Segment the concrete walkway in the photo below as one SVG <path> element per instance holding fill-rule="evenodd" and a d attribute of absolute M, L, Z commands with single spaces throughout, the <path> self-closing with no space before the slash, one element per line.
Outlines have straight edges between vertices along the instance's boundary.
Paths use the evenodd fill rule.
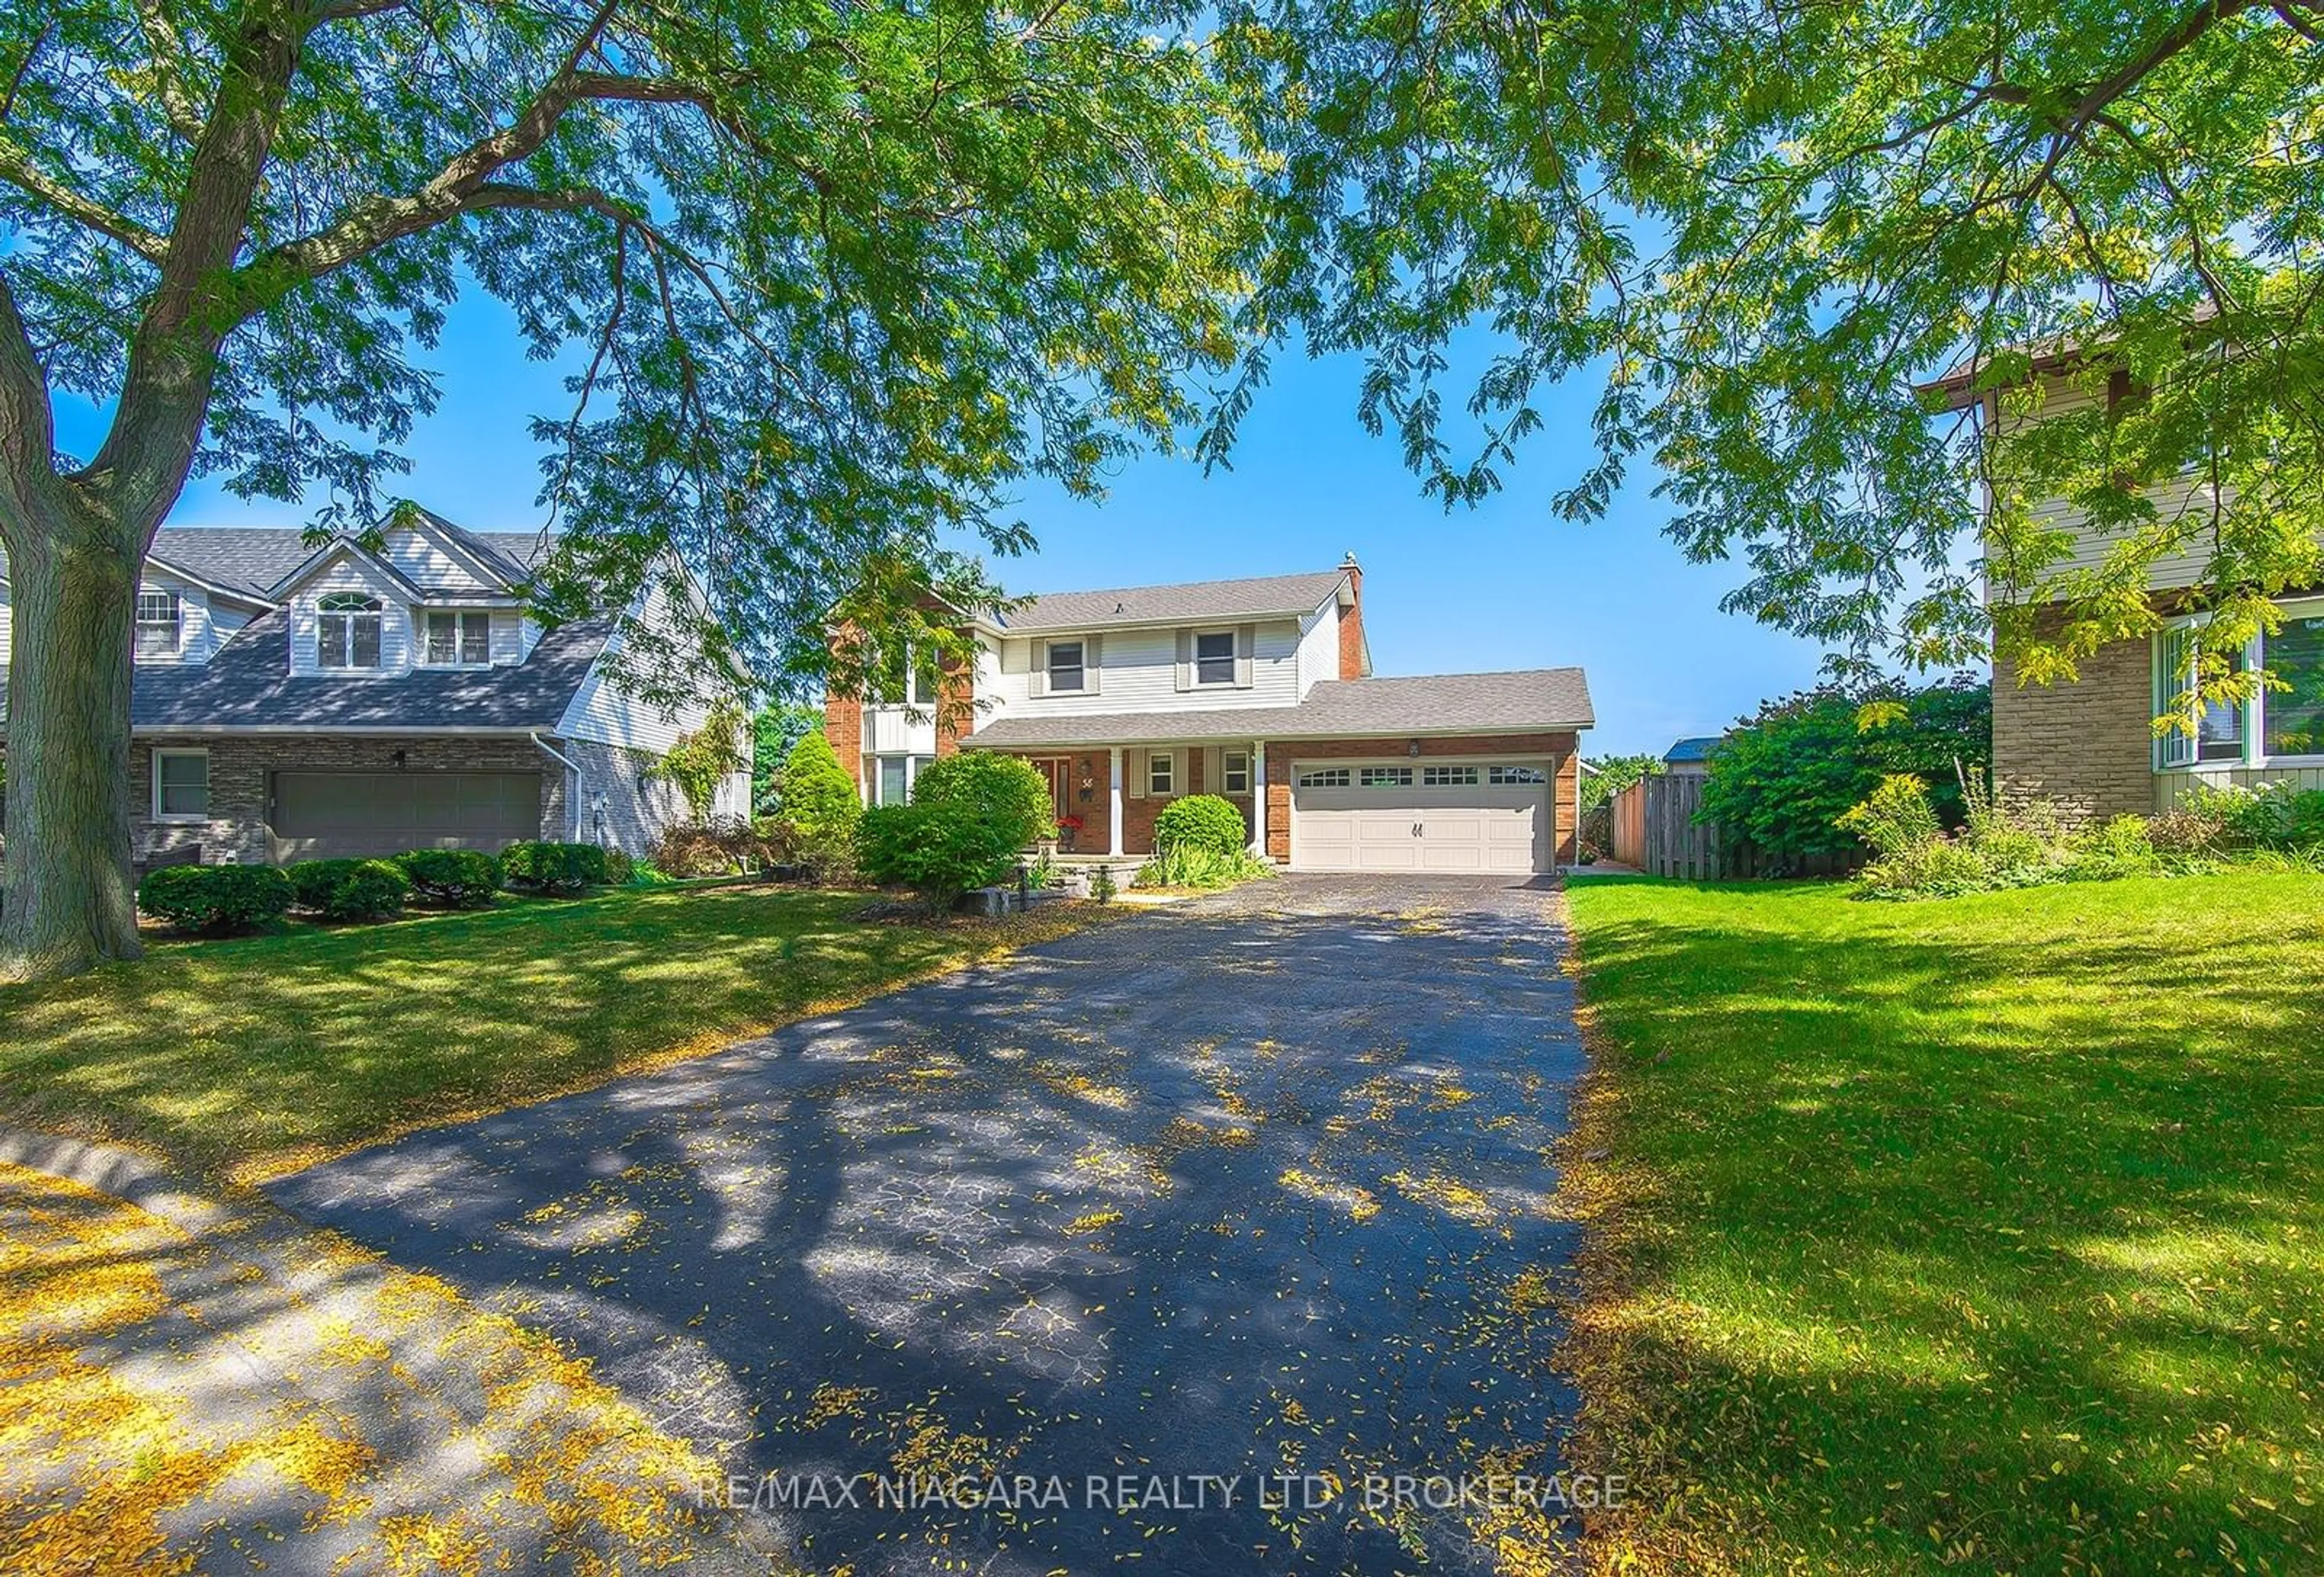
<path fill-rule="evenodd" d="M 733 1493 L 770 1506 L 806 1563 L 861 1572 L 1092 1573 L 1130 1562 L 1171 1575 L 1548 1569 L 1569 1526 L 1544 1494 L 1572 1399 L 1551 1370 L 1553 1293 L 1571 1247 L 1547 1156 L 1582 1060 L 1551 893 L 1489 881 L 1288 878 L 1106 925 L 673 1069 L 347 1157 L 274 1185 L 280 1201 L 567 1341 L 663 1425 L 748 1469 Z M 1471 1505 L 1431 1506 L 1428 1478 L 1476 1489 Z"/>
<path fill-rule="evenodd" d="M 697 1486 L 712 1471 L 540 1336 L 469 1307 L 439 1283 L 401 1272 L 262 1203 L 208 1198 L 127 1151 L 0 1131 L 0 1571 L 54 1577 L 171 1572 L 359 1574 L 413 1571 L 597 1572 L 674 1565 L 721 1573 L 766 1572 L 769 1562 L 739 1543 L 736 1519 L 697 1510 Z"/>

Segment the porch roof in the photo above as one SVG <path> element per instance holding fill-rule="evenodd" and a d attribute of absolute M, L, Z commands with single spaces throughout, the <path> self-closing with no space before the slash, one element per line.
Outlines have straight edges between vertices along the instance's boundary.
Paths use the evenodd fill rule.
<path fill-rule="evenodd" d="M 1016 749 L 1304 739 L 1512 733 L 1573 730 L 1593 725 L 1594 715 L 1582 669 L 1564 668 L 1511 672 L 1323 681 L 1314 685 L 1302 703 L 1282 707 L 1212 707 L 1158 712 L 1004 717 L 980 726 L 962 741 L 963 748 Z"/>

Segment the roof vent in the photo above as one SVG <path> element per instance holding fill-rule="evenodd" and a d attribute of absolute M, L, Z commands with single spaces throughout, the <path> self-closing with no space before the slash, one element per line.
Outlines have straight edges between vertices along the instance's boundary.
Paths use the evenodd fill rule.
<path fill-rule="evenodd" d="M 1125 606 L 1121 602 L 1118 601 L 1115 608 L 1113 611 L 1115 614 L 1121 615 L 1126 613 L 1126 610 Z"/>

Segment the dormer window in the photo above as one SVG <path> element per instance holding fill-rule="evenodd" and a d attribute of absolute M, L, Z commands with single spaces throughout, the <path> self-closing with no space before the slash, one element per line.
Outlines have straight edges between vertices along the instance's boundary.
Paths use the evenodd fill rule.
<path fill-rule="evenodd" d="M 426 616 L 426 662 L 431 666 L 454 667 L 484 667 L 490 665 L 490 614 L 484 612 L 429 611 Z"/>
<path fill-rule="evenodd" d="M 1052 641 L 1047 647 L 1048 666 L 1047 669 L 1048 687 L 1051 692 L 1082 692 L 1085 687 L 1085 645 L 1080 641 Z"/>
<path fill-rule="evenodd" d="M 338 593 L 324 595 L 318 604 L 317 642 L 317 666 L 326 669 L 378 669 L 382 664 L 383 605 L 377 598 L 362 594 Z"/>
<path fill-rule="evenodd" d="M 135 607 L 134 653 L 141 658 L 177 655 L 181 649 L 183 620 L 181 600 L 177 593 L 165 591 L 139 591 Z"/>

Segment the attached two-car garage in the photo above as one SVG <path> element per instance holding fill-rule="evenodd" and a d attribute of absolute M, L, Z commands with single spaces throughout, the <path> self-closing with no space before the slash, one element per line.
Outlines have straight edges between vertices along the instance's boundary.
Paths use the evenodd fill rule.
<path fill-rule="evenodd" d="M 468 847 L 497 852 L 512 842 L 540 837 L 542 782 L 540 772 L 466 772 L 415 770 L 400 772 L 277 772 L 272 774 L 269 823 L 273 856 L 279 861 L 391 853 L 417 848 Z"/>
<path fill-rule="evenodd" d="M 1399 760 L 1294 762 L 1290 863 L 1295 870 L 1321 872 L 1518 874 L 1549 871 L 1554 860 L 1554 820 L 1550 796 L 1554 775 L 1551 760 L 1522 758 L 1476 761 Z"/>

